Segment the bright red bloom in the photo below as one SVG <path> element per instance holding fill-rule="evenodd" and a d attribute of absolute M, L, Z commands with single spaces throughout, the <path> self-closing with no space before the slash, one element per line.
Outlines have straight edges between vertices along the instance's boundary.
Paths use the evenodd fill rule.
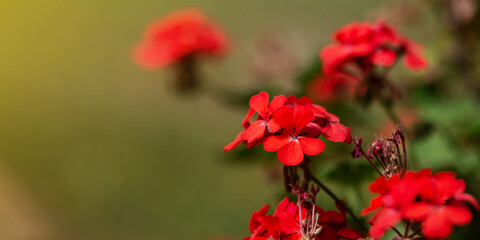
<path fill-rule="evenodd" d="M 450 172 L 440 172 L 432 176 L 432 170 L 426 169 L 416 173 L 412 172 L 408 172 L 401 178 L 397 174 L 388 179 L 383 176 L 376 179 L 370 186 L 370 191 L 381 194 L 371 200 L 370 206 L 363 210 L 361 214 L 365 215 L 377 209 L 381 209 L 370 220 L 373 224 L 369 232 L 370 236 L 376 238 L 381 237 L 385 231 L 402 220 L 410 220 L 422 223 L 422 232 L 425 237 L 433 239 L 438 238 L 446 238 L 451 234 L 453 225 L 466 225 L 471 221 L 472 215 L 468 207 L 464 202 L 468 202 L 478 210 L 480 210 L 478 203 L 470 194 L 465 193 L 465 181 L 455 178 L 455 174 Z"/>
<path fill-rule="evenodd" d="M 292 95 L 288 97 L 285 105 L 292 108 L 298 105 L 304 106 L 311 110 L 314 116 L 313 124 L 309 124 L 309 131 L 313 132 L 317 130 L 326 138 L 331 141 L 336 142 L 347 142 L 349 145 L 352 139 L 350 129 L 342 124 L 340 124 L 340 119 L 335 115 L 328 112 L 324 107 L 314 104 L 312 100 L 305 96 L 297 99 L 297 97 Z"/>
<path fill-rule="evenodd" d="M 270 133 L 275 133 L 280 130 L 281 126 L 271 119 L 274 113 L 283 106 L 288 99 L 282 95 L 274 97 L 271 103 L 269 103 L 269 97 L 268 93 L 264 92 L 260 92 L 260 93 L 252 97 L 249 102 L 250 108 L 243 122 L 244 127 L 249 119 L 253 116 L 255 112 L 258 113 L 258 120 L 254 122 L 246 129 L 242 135 L 242 139 L 246 140 L 250 143 L 255 141 L 263 136 L 267 130 Z"/>
<path fill-rule="evenodd" d="M 320 57 L 322 61 L 324 73 L 328 75 L 344 72 L 344 68 L 351 64 L 358 65 L 362 71 L 370 71 L 372 65 L 377 65 L 389 67 L 400 57 L 399 53 L 404 51 L 406 55 L 404 60 L 407 67 L 413 70 L 419 70 L 424 69 L 427 65 L 425 58 L 421 55 L 420 46 L 412 41 L 398 35 L 395 29 L 391 26 L 382 21 L 378 21 L 372 24 L 370 23 L 361 23 L 353 22 L 339 29 L 334 35 L 334 43 L 327 46 L 320 51 Z"/>
<path fill-rule="evenodd" d="M 287 99 L 285 96 L 281 95 L 274 97 L 271 103 L 269 103 L 269 94 L 263 91 L 258 94 L 253 96 L 252 96 L 249 102 L 250 107 L 242 123 L 244 130 L 236 136 L 234 141 L 224 147 L 224 151 L 229 151 L 236 147 L 240 142 L 244 141 L 247 145 L 249 147 L 256 145 L 262 142 L 265 137 L 279 131 L 281 127 L 271 119 L 274 112 L 281 108 L 286 103 Z M 258 113 L 258 117 L 256 121 L 252 123 L 249 121 L 255 113 Z"/>
<path fill-rule="evenodd" d="M 250 222 L 250 227 L 251 236 L 244 238 L 244 240 L 265 240 L 269 238 L 278 239 L 286 239 L 286 237 L 291 237 L 288 239 L 299 239 L 301 236 L 299 222 L 299 209 L 295 203 L 289 201 L 288 197 L 286 197 L 280 202 L 272 216 L 266 216 L 269 206 L 265 205 L 258 211 L 253 213 Z M 306 214 L 306 209 L 302 209 L 304 217 Z"/>
<path fill-rule="evenodd" d="M 243 142 L 247 144 L 248 148 L 259 144 L 263 144 L 266 151 L 278 151 L 277 155 L 280 161 L 286 165 L 298 165 L 304 158 L 304 154 L 311 155 L 315 155 L 321 153 L 324 149 L 324 142 L 318 138 L 321 134 L 327 139 L 334 142 L 351 142 L 350 128 L 346 127 L 339 123 L 339 117 L 327 112 L 326 108 L 313 104 L 312 100 L 307 97 L 298 98 L 295 96 L 286 97 L 282 95 L 274 97 L 269 104 L 269 96 L 266 92 L 262 92 L 250 98 L 250 108 L 246 115 L 242 124 L 244 130 L 236 136 L 235 140 L 224 147 L 224 151 L 229 151 L 236 147 L 239 143 Z M 249 122 L 256 112 L 258 115 L 255 122 Z"/>
<path fill-rule="evenodd" d="M 346 220 L 346 213 L 338 205 L 339 211 L 332 210 L 326 211 L 319 207 L 311 204 L 298 206 L 296 203 L 290 201 L 286 196 L 278 205 L 273 215 L 267 215 L 268 209 L 268 205 L 263 206 L 259 211 L 253 213 L 250 222 L 250 229 L 251 235 L 242 240 L 265 240 L 269 239 L 282 240 L 298 240 L 303 239 L 302 233 L 306 235 L 310 234 L 308 239 L 323 240 L 356 239 L 364 237 L 361 233 L 354 229 L 348 228 Z M 302 224 L 300 224 L 300 215 L 302 218 Z M 315 232 L 316 229 L 321 229 L 317 232 Z M 315 208 L 313 212 L 311 207 Z M 303 212 L 300 214 L 299 209 Z M 313 221 L 311 219 L 318 219 Z"/>
<path fill-rule="evenodd" d="M 174 12 L 159 20 L 152 22 L 147 26 L 143 40 L 134 48 L 134 58 L 137 63 L 143 67 L 149 69 L 153 69 L 160 68 L 179 61 L 183 58 L 199 54 L 208 54 L 212 55 L 220 54 L 226 51 L 226 38 L 219 26 L 205 17 L 201 11 L 196 9 L 189 9 L 181 11 Z"/>
<path fill-rule="evenodd" d="M 277 154 L 279 161 L 286 165 L 297 165 L 302 162 L 304 158 L 304 154 L 311 155 L 317 155 L 323 151 L 325 145 L 323 141 L 317 138 L 318 136 L 315 131 L 309 130 L 308 124 L 312 123 L 314 116 L 311 110 L 304 106 L 298 105 L 293 110 L 288 106 L 283 107 L 274 114 L 273 119 L 284 129 L 280 135 L 271 136 L 263 141 L 265 151 L 278 151 Z"/>

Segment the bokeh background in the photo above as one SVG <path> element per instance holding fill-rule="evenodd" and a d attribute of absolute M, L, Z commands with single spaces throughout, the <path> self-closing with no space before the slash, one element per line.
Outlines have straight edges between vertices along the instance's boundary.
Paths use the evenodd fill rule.
<path fill-rule="evenodd" d="M 306 65 L 330 39 L 331 32 L 350 21 L 370 19 L 387 0 L 310 0 L 306 1 L 264 0 L 225 1 L 221 0 L 133 1 L 93 0 L 73 1 L 49 0 L 31 1 L 4 1 L 0 8 L 0 239 L 119 239 L 207 239 L 219 237 L 241 237 L 248 234 L 248 221 L 251 213 L 265 203 L 276 203 L 281 182 L 273 183 L 266 180 L 261 168 L 226 161 L 221 149 L 239 132 L 244 109 L 221 103 L 209 94 L 179 95 L 171 88 L 171 71 L 146 71 L 133 63 L 131 56 L 132 48 L 140 39 L 147 23 L 172 11 L 194 6 L 199 7 L 224 27 L 231 41 L 231 50 L 225 58 L 202 63 L 202 73 L 207 77 L 205 86 L 219 89 L 254 89 L 255 83 L 249 69 L 257 40 L 264 34 L 273 33 L 287 36 L 299 65 Z M 403 30 L 419 42 L 423 37 L 421 31 Z M 336 188 L 342 194 L 354 194 L 341 189 Z"/>

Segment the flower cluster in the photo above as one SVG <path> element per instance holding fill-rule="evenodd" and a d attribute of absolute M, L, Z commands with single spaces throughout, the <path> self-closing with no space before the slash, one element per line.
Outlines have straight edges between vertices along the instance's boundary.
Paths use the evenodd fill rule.
<path fill-rule="evenodd" d="M 455 174 L 451 172 L 439 172 L 433 175 L 431 169 L 425 169 L 418 172 L 408 172 L 402 177 L 398 174 L 394 175 L 390 178 L 383 176 L 378 177 L 369 187 L 370 191 L 379 195 L 371 200 L 370 205 L 362 211 L 362 215 L 368 214 L 378 209 L 380 210 L 369 220 L 373 224 L 369 231 L 369 235 L 374 238 L 381 237 L 387 229 L 392 227 L 402 220 L 416 222 L 421 224 L 421 231 L 425 237 L 431 239 L 448 237 L 452 232 L 452 225 L 460 226 L 468 224 L 472 219 L 471 211 L 465 202 L 469 203 L 478 210 L 480 210 L 478 203 L 472 195 L 465 193 L 465 182 L 461 179 L 455 178 Z"/>
<path fill-rule="evenodd" d="M 265 150 L 271 152 L 277 151 L 278 158 L 283 164 L 292 166 L 300 164 L 304 158 L 304 154 L 309 155 L 317 155 L 323 151 L 325 144 L 318 138 L 321 134 L 327 139 L 334 142 L 343 142 L 350 143 L 352 139 L 350 133 L 350 128 L 346 127 L 340 123 L 338 117 L 326 111 L 326 109 L 318 105 L 313 104 L 312 100 L 306 97 L 298 98 L 295 96 L 286 97 L 282 95 L 276 96 L 269 103 L 269 95 L 265 92 L 261 92 L 251 98 L 249 103 L 250 107 L 243 122 L 244 130 L 236 137 L 234 141 L 224 147 L 224 151 L 228 151 L 234 148 L 241 142 L 246 143 L 249 148 L 262 143 Z M 255 121 L 251 122 L 250 120 L 256 113 L 258 114 Z"/>
<path fill-rule="evenodd" d="M 162 19 L 153 22 L 147 27 L 143 40 L 136 47 L 134 51 L 134 58 L 138 64 L 145 68 L 150 69 L 160 68 L 165 66 L 199 54 L 220 54 L 226 51 L 226 39 L 224 34 L 220 27 L 205 17 L 200 10 L 190 9 L 172 13 Z"/>
<path fill-rule="evenodd" d="M 346 213 L 341 207 L 337 205 L 339 211 L 329 210 L 327 211 L 315 205 L 315 195 L 319 191 L 312 188 L 312 194 L 303 191 L 298 187 L 294 187 L 295 194 L 298 196 L 298 204 L 291 202 L 286 196 L 277 207 L 273 215 L 267 215 L 269 206 L 265 205 L 258 211 L 253 213 L 250 222 L 250 229 L 251 235 L 243 239 L 246 240 L 258 240 L 273 239 L 278 240 L 282 239 L 291 240 L 301 240 L 306 239 L 319 240 L 356 239 L 364 237 L 361 233 L 354 229 L 348 228 L 346 220 Z"/>
<path fill-rule="evenodd" d="M 311 91 L 314 97 L 322 101 L 329 101 L 334 100 L 333 96 L 339 95 L 343 89 L 348 89 L 344 92 L 352 96 L 361 97 L 368 102 L 373 97 L 384 99 L 384 89 L 388 90 L 390 93 L 389 97 L 399 98 L 400 94 L 397 88 L 387 81 L 386 76 L 390 68 L 404 55 L 403 60 L 408 69 L 415 70 L 421 70 L 427 67 L 427 62 L 422 53 L 420 45 L 398 34 L 394 28 L 380 20 L 373 23 L 363 22 L 364 23 L 353 22 L 341 28 L 333 35 L 334 43 L 326 46 L 320 51 L 320 59 L 322 60 L 323 78 L 317 78 L 311 86 L 317 89 Z"/>
<path fill-rule="evenodd" d="M 372 24 L 367 22 L 361 23 L 354 22 L 343 27 L 334 34 L 335 43 L 324 47 L 320 53 L 320 57 L 322 60 L 324 73 L 330 75 L 341 72 L 345 73 L 344 68 L 351 64 L 357 65 L 362 71 L 370 71 L 373 66 L 377 65 L 389 67 L 393 65 L 397 59 L 403 54 L 405 54 L 404 62 L 407 67 L 413 70 L 419 70 L 423 69 L 427 66 L 427 62 L 421 54 L 421 50 L 419 45 L 412 41 L 399 35 L 395 29 L 383 21 L 378 21 Z"/>

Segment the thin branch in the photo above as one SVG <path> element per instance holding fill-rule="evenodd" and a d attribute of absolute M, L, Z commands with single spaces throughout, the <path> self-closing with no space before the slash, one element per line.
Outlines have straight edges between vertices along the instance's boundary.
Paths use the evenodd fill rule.
<path fill-rule="evenodd" d="M 362 154 L 369 162 L 374 168 L 380 176 L 384 176 L 383 175 L 377 167 L 368 156 L 364 151 L 362 147 L 358 145 L 358 144 L 355 140 L 353 141 L 355 145 L 359 150 Z"/>
<path fill-rule="evenodd" d="M 418 228 L 417 230 L 408 236 L 408 238 L 411 238 L 418 234 L 420 232 L 421 228 Z"/>
<path fill-rule="evenodd" d="M 411 222 L 413 221 L 409 220 L 411 221 L 408 221 L 405 229 L 405 232 L 403 236 L 406 238 L 407 238 L 410 228 Z"/>
<path fill-rule="evenodd" d="M 395 231 L 398 235 L 399 236 L 403 237 L 401 236 L 403 236 L 397 228 L 393 227 L 390 228 Z"/>
<path fill-rule="evenodd" d="M 321 182 L 314 176 L 312 174 L 311 179 L 322 189 L 338 204 L 358 223 L 365 232 L 368 232 L 368 230 L 360 219 L 348 208 L 347 207 L 334 193 Z"/>

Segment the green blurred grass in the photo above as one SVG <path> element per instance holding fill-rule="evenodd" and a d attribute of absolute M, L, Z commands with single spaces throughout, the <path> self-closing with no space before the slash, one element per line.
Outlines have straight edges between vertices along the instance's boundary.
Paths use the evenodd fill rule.
<path fill-rule="evenodd" d="M 131 48 L 138 41 L 147 22 L 170 11 L 188 6 L 198 6 L 223 24 L 232 39 L 232 50 L 225 61 L 204 63 L 204 70 L 210 85 L 219 84 L 226 86 L 247 87 L 252 84 L 246 66 L 256 38 L 267 30 L 286 29 L 296 37 L 296 48 L 304 60 L 308 60 L 329 38 L 333 30 L 350 21 L 363 19 L 368 10 L 383 1 L 375 0 L 301 1 L 213 1 L 49 1 L 5 1 L 0 12 L 0 159 L 18 177 L 17 181 L 26 188 L 54 222 L 55 234 L 50 238 L 61 239 L 198 239 L 221 235 L 242 236 L 247 233 L 249 214 L 266 202 L 273 202 L 275 186 L 266 184 L 254 166 L 229 165 L 221 162 L 222 146 L 231 140 L 239 130 L 243 112 L 223 106 L 204 96 L 184 97 L 175 95 L 166 83 L 169 72 L 146 72 L 133 64 L 130 57 Z"/>

